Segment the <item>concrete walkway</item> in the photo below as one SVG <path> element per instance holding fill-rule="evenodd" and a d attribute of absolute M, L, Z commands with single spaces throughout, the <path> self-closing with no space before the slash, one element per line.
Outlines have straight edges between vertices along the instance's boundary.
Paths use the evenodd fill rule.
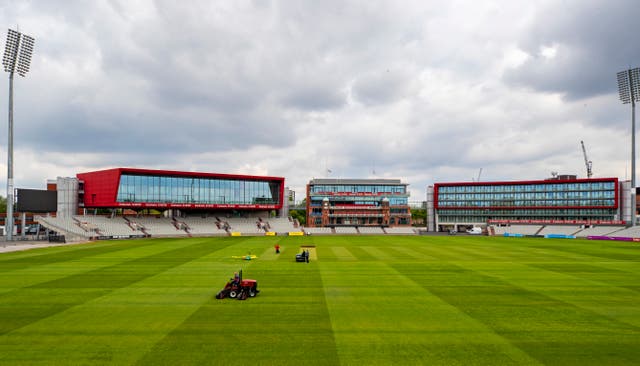
<path fill-rule="evenodd" d="M 47 241 L 13 241 L 9 242 L 5 241 L 0 241 L 0 253 L 29 250 L 32 249 L 48 247 L 53 246 L 70 245 L 77 244 L 83 244 L 84 242 L 58 243 L 51 243 Z"/>

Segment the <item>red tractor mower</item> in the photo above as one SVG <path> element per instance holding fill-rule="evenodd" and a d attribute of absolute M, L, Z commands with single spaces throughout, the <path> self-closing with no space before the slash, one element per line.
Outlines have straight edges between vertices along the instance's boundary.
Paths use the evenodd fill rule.
<path fill-rule="evenodd" d="M 248 297 L 254 297 L 260 292 L 257 288 L 257 280 L 249 279 L 242 279 L 242 270 L 238 271 L 240 272 L 234 275 L 234 278 L 230 279 L 222 290 L 217 293 L 216 299 L 232 298 L 233 299 L 244 300 Z"/>

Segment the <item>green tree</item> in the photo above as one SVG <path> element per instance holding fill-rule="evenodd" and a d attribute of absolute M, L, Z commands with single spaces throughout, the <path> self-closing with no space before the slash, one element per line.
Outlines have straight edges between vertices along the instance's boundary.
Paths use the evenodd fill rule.
<path fill-rule="evenodd" d="M 426 225 L 426 210 L 424 209 L 412 208 L 411 213 L 413 225 L 422 226 Z"/>
<path fill-rule="evenodd" d="M 306 213 L 305 209 L 290 209 L 289 213 L 292 218 L 297 219 L 300 224 L 302 225 L 306 225 Z"/>
<path fill-rule="evenodd" d="M 0 212 L 5 213 L 6 213 L 7 203 L 7 201 L 5 197 L 0 196 Z"/>

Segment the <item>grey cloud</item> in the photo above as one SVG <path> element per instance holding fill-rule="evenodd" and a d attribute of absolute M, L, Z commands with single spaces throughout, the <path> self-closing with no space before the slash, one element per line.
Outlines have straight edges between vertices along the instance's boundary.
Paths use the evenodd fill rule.
<path fill-rule="evenodd" d="M 126 113 L 122 111 L 106 111 L 100 108 L 88 109 L 81 107 L 65 107 L 31 121 L 20 134 L 21 144 L 37 146 L 41 151 L 94 152 L 151 152 L 158 155 L 171 155 L 210 151 L 220 151 L 246 148 L 252 145 L 271 145 L 286 146 L 293 140 L 289 129 L 281 127 L 288 121 L 282 121 L 278 115 L 273 115 L 267 112 L 255 113 L 220 114 L 212 112 L 201 115 L 192 115 L 188 113 L 172 112 L 165 114 L 156 112 Z M 49 123 L 56 121 L 54 127 Z"/>
<path fill-rule="evenodd" d="M 302 88 L 288 92 L 283 98 L 283 102 L 286 106 L 310 111 L 317 110 L 328 110 L 337 109 L 343 106 L 346 102 L 346 97 L 345 92 L 339 90 L 327 88 L 311 88 Z"/>
<path fill-rule="evenodd" d="M 636 0 L 619 0 L 606 2 L 574 0 L 565 2 L 561 8 L 558 3 L 552 2 L 541 12 L 520 41 L 520 46 L 529 54 L 534 56 L 520 67 L 505 74 L 505 80 L 510 83 L 529 87 L 539 91 L 563 93 L 569 100 L 582 99 L 601 94 L 612 93 L 617 90 L 616 73 L 629 67 L 639 67 L 640 49 L 637 45 L 636 34 L 634 27 L 640 17 L 640 8 Z M 549 60 L 538 56 L 541 47 L 549 47 L 558 44 L 557 57 Z"/>
<path fill-rule="evenodd" d="M 359 101 L 367 105 L 386 104 L 401 98 L 410 91 L 411 77 L 405 70 L 399 71 L 386 69 L 382 69 L 360 76 L 355 82 L 353 88 L 354 97 Z"/>
<path fill-rule="evenodd" d="M 551 157 L 560 155 L 554 162 L 567 160 L 563 146 L 598 135 L 595 130 L 612 139 L 598 144 L 614 146 L 605 166 L 615 165 L 617 157 L 617 132 L 624 136 L 628 128 L 628 108 L 617 103 L 615 72 L 640 60 L 632 32 L 625 31 L 639 11 L 634 1 L 595 2 L 579 1 L 541 3 L 504 1 L 484 2 L 302 1 L 266 1 L 232 2 L 190 1 L 188 6 L 175 1 L 124 2 L 50 1 L 0 12 L 0 19 L 10 24 L 26 19 L 20 26 L 37 37 L 31 75 L 16 84 L 17 147 L 38 151 L 46 160 L 47 152 L 61 152 L 59 156 L 78 154 L 87 158 L 83 166 L 117 165 L 190 169 L 190 161 L 231 171 L 240 169 L 273 170 L 290 181 L 305 182 L 312 177 L 300 176 L 301 167 L 290 164 L 292 155 L 305 157 L 304 173 L 317 171 L 315 159 L 342 164 L 335 169 L 355 177 L 369 175 L 374 168 L 380 174 L 436 177 L 440 180 L 467 179 L 477 174 L 479 166 L 501 178 L 538 177 L 547 173 Z M 534 58 L 501 76 L 501 58 L 516 45 L 535 57 L 541 46 L 559 46 L 556 59 Z M 530 19 L 522 8 L 538 12 L 524 32 L 519 27 Z M 563 100 L 548 95 L 549 91 L 566 94 Z M 215 156 L 224 156 L 228 165 L 217 162 Z M 0 100 L 6 100 L 6 88 L 0 89 Z"/>

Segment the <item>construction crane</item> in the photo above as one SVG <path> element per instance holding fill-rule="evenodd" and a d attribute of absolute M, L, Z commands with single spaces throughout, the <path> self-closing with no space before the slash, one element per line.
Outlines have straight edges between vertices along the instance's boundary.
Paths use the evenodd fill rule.
<path fill-rule="evenodd" d="M 482 168 L 480 168 L 477 178 L 478 179 L 474 179 L 472 176 L 472 181 L 474 182 L 478 182 L 480 181 L 480 177 L 482 172 Z"/>
<path fill-rule="evenodd" d="M 585 165 L 587 172 L 587 178 L 591 178 L 593 174 L 592 171 L 592 161 L 588 160 L 588 159 L 584 143 L 581 139 L 581 145 L 583 153 L 585 164 Z"/>

